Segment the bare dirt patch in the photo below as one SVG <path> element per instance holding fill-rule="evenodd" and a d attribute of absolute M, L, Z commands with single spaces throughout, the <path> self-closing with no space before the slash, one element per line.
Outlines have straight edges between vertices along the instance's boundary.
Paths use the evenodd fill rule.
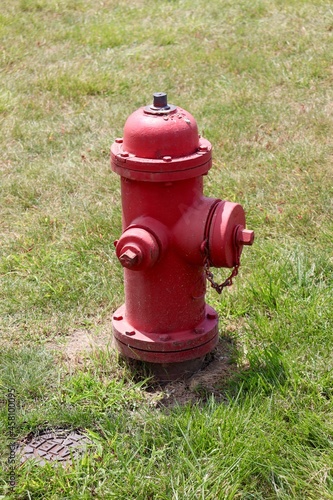
<path fill-rule="evenodd" d="M 61 352 L 61 358 L 65 361 L 69 362 L 73 365 L 82 365 L 92 352 L 97 350 L 111 348 L 109 349 L 114 349 L 113 340 L 113 336 L 109 333 L 103 332 L 99 334 L 95 334 L 88 330 L 82 330 L 75 330 L 68 338 L 67 342 L 63 345 L 53 343 L 45 344 L 51 349 L 56 350 Z"/>
<path fill-rule="evenodd" d="M 235 361 L 235 345 L 230 337 L 222 337 L 214 351 L 207 356 L 203 368 L 188 379 L 165 383 L 160 383 L 153 381 L 146 387 L 147 398 L 150 402 L 154 401 L 158 407 L 170 407 L 189 404 L 204 403 L 212 394 L 217 401 L 225 401 L 225 388 L 227 381 L 237 373 L 239 369 Z M 72 333 L 65 345 L 49 344 L 50 348 L 61 352 L 61 359 L 73 366 L 84 365 L 93 351 L 115 350 L 113 338 L 109 332 L 104 331 L 99 334 L 95 334 L 88 330 L 77 330 Z M 135 370 L 134 379 L 141 380 L 148 374 Z M 132 363 L 128 363 L 128 370 Z M 120 371 L 124 368 L 119 367 Z"/>
<path fill-rule="evenodd" d="M 205 366 L 191 377 L 186 380 L 167 383 L 164 387 L 160 388 L 160 394 L 159 405 L 166 407 L 170 407 L 178 405 L 192 404 L 205 402 L 212 394 L 217 401 L 222 401 L 226 399 L 223 388 L 225 387 L 226 383 L 238 370 L 234 357 L 235 348 L 231 339 L 226 337 L 221 339 L 215 349 L 207 358 Z"/>

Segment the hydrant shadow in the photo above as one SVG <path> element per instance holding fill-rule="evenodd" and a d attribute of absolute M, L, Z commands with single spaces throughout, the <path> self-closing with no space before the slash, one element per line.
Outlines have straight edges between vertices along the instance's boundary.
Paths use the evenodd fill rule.
<path fill-rule="evenodd" d="M 160 401 L 160 406 L 169 407 L 177 405 L 205 403 L 213 396 L 216 402 L 226 402 L 248 394 L 260 393 L 267 396 L 278 390 L 283 391 L 288 384 L 292 376 L 288 365 L 277 346 L 271 346 L 251 354 L 248 361 L 240 366 L 236 363 L 237 355 L 237 348 L 233 340 L 227 337 L 223 337 L 216 348 L 211 354 L 211 359 L 207 359 L 207 365 L 187 380 L 167 384 L 163 389 L 163 395 Z"/>
<path fill-rule="evenodd" d="M 212 352 L 208 354 L 201 369 L 189 378 L 185 379 L 168 382 L 161 382 L 153 378 L 149 379 L 146 386 L 146 391 L 159 396 L 157 404 L 158 407 L 170 407 L 189 404 L 205 403 L 212 395 L 217 402 L 227 401 L 226 390 L 228 384 L 236 375 L 239 371 L 236 361 L 236 357 L 237 349 L 233 339 L 225 336 L 219 339 L 218 345 Z M 139 366 L 134 379 L 138 380 L 149 377 L 149 372 L 144 372 Z M 130 368 L 133 374 L 133 363 Z"/>

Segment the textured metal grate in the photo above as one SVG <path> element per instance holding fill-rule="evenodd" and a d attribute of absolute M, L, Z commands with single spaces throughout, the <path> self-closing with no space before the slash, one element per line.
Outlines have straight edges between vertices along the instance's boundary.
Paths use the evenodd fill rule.
<path fill-rule="evenodd" d="M 35 459 L 39 465 L 43 465 L 47 462 L 58 462 L 64 465 L 69 462 L 72 458 L 75 458 L 85 451 L 87 447 L 91 442 L 86 436 L 77 431 L 70 431 L 62 429 L 60 430 L 50 431 L 42 433 L 27 440 L 20 446 L 19 452 L 21 456 L 21 463 L 23 463 L 30 459 Z"/>

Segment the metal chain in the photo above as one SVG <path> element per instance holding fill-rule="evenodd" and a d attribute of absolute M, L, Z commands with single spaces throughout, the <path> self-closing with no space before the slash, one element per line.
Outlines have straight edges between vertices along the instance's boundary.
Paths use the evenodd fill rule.
<path fill-rule="evenodd" d="M 240 263 L 239 256 L 239 252 L 237 252 L 236 263 L 233 269 L 231 274 L 223 283 L 219 284 L 214 281 L 214 276 L 210 269 L 209 251 L 208 246 L 208 240 L 206 239 L 203 243 L 202 247 L 204 252 L 205 257 L 204 262 L 204 271 L 207 279 L 211 285 L 212 288 L 216 290 L 218 294 L 221 294 L 223 289 L 233 284 L 233 280 L 238 274 Z"/>

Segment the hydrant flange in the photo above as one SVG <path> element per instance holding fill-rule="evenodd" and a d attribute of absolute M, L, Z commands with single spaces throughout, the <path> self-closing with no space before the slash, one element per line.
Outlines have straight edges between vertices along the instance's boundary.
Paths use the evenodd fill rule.
<path fill-rule="evenodd" d="M 168 333 L 149 332 L 144 332 L 134 328 L 126 319 L 126 308 L 124 304 L 113 314 L 113 326 L 114 336 L 118 350 L 124 355 L 134 359 L 151 363 L 168 363 L 185 361 L 202 357 L 208 353 L 217 345 L 218 339 L 218 316 L 215 310 L 206 304 L 204 319 L 192 330 L 175 331 Z"/>

